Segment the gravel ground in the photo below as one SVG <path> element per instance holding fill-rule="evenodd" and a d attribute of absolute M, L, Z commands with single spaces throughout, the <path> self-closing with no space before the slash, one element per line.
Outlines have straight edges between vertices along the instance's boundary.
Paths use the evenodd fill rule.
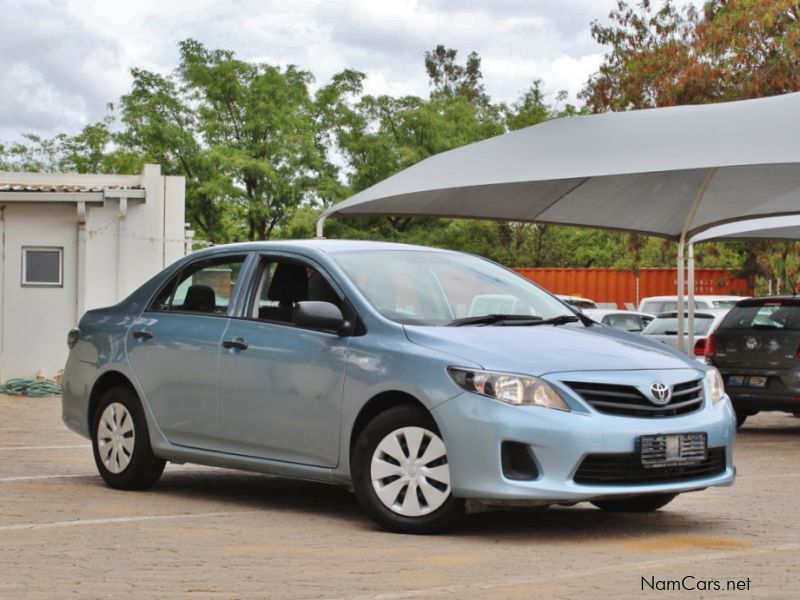
<path fill-rule="evenodd" d="M 601 598 L 681 597 L 800 598 L 800 579 L 793 561 L 800 551 L 795 503 L 800 497 L 800 420 L 779 413 L 751 417 L 738 436 L 736 459 L 739 475 L 736 485 L 683 495 L 661 512 L 641 515 L 604 513 L 586 504 L 568 508 L 488 512 L 470 515 L 455 533 L 432 538 L 381 533 L 360 511 L 353 496 L 342 488 L 211 468 L 169 465 L 157 486 L 147 492 L 121 492 L 108 489 L 96 473 L 89 443 L 61 425 L 59 398 L 27 399 L 0 396 L 0 598 L 479 598 Z M 745 589 L 727 590 L 729 580 Z"/>

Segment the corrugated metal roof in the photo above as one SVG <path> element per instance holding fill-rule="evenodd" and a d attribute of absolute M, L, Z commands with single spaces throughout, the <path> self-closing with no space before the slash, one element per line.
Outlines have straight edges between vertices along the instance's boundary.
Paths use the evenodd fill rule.
<path fill-rule="evenodd" d="M 0 192 L 48 192 L 71 193 L 102 192 L 105 190 L 114 189 L 139 190 L 144 189 L 140 186 L 106 185 L 72 185 L 50 184 L 12 183 L 0 183 Z"/>

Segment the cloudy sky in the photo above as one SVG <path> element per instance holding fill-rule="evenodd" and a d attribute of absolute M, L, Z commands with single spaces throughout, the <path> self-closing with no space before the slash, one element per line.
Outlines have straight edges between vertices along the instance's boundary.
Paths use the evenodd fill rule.
<path fill-rule="evenodd" d="M 534 78 L 542 79 L 549 94 L 565 88 L 573 97 L 600 63 L 602 50 L 592 39 L 588 30 L 593 19 L 605 20 L 616 0 L 87 0 L 0 0 L 0 13 L 5 24 L 0 40 L 0 140 L 18 139 L 22 131 L 50 135 L 63 131 L 71 134 L 105 114 L 107 102 L 114 102 L 129 89 L 129 67 L 136 66 L 167 73 L 177 64 L 177 42 L 190 36 L 210 47 L 233 49 L 241 58 L 275 64 L 293 63 L 312 72 L 321 83 L 343 68 L 354 68 L 367 73 L 366 92 L 427 95 L 428 85 L 423 64 L 424 52 L 439 43 L 459 50 L 462 58 L 472 49 L 481 55 L 485 85 L 494 100 L 513 100 Z"/>

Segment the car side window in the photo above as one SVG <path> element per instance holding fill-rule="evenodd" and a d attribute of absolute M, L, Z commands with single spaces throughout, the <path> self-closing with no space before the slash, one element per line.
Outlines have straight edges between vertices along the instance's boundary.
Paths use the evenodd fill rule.
<path fill-rule="evenodd" d="M 331 302 L 342 310 L 343 302 L 323 274 L 310 265 L 291 259 L 264 258 L 261 273 L 255 292 L 255 298 L 251 305 L 251 318 L 273 322 L 292 324 L 292 313 L 298 302 L 309 300 Z"/>
<path fill-rule="evenodd" d="M 246 257 L 238 256 L 204 260 L 189 265 L 168 283 L 159 293 L 149 308 L 150 311 L 203 313 L 222 315 L 226 314 Z"/>

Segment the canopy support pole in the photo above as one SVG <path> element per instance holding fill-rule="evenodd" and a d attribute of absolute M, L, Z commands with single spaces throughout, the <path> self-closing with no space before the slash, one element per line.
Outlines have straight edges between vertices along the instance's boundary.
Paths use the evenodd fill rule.
<path fill-rule="evenodd" d="M 325 239 L 324 234 L 324 225 L 327 218 L 327 215 L 323 215 L 318 218 L 316 225 L 316 234 L 315 239 Z"/>
<path fill-rule="evenodd" d="M 695 199 L 686 220 L 679 240 L 678 257 L 678 283 L 677 306 L 678 350 L 687 354 L 686 343 L 684 336 L 685 317 L 684 286 L 685 252 L 687 236 L 706 191 L 717 172 L 718 167 L 712 167 L 707 172 L 696 194 Z M 692 319 L 691 325 L 693 330 L 694 298 L 694 277 L 692 272 L 691 276 L 690 287 L 688 291 L 688 301 L 691 307 Z M 693 268 L 693 249 L 690 244 L 691 262 L 691 268 Z"/>
<path fill-rule="evenodd" d="M 685 268 L 686 264 L 685 257 L 685 241 L 682 235 L 678 245 L 677 270 L 677 333 L 678 351 L 685 352 L 683 333 L 684 329 L 684 305 L 685 283 Z"/>
<path fill-rule="evenodd" d="M 687 327 L 687 353 L 691 355 L 694 351 L 695 324 L 694 320 L 695 306 L 694 298 L 695 284 L 695 275 L 694 271 L 695 267 L 694 248 L 694 244 L 690 242 L 688 245 L 688 257 L 687 261 L 688 265 L 688 270 L 687 288 L 688 286 L 687 315 L 688 320 Z"/>

